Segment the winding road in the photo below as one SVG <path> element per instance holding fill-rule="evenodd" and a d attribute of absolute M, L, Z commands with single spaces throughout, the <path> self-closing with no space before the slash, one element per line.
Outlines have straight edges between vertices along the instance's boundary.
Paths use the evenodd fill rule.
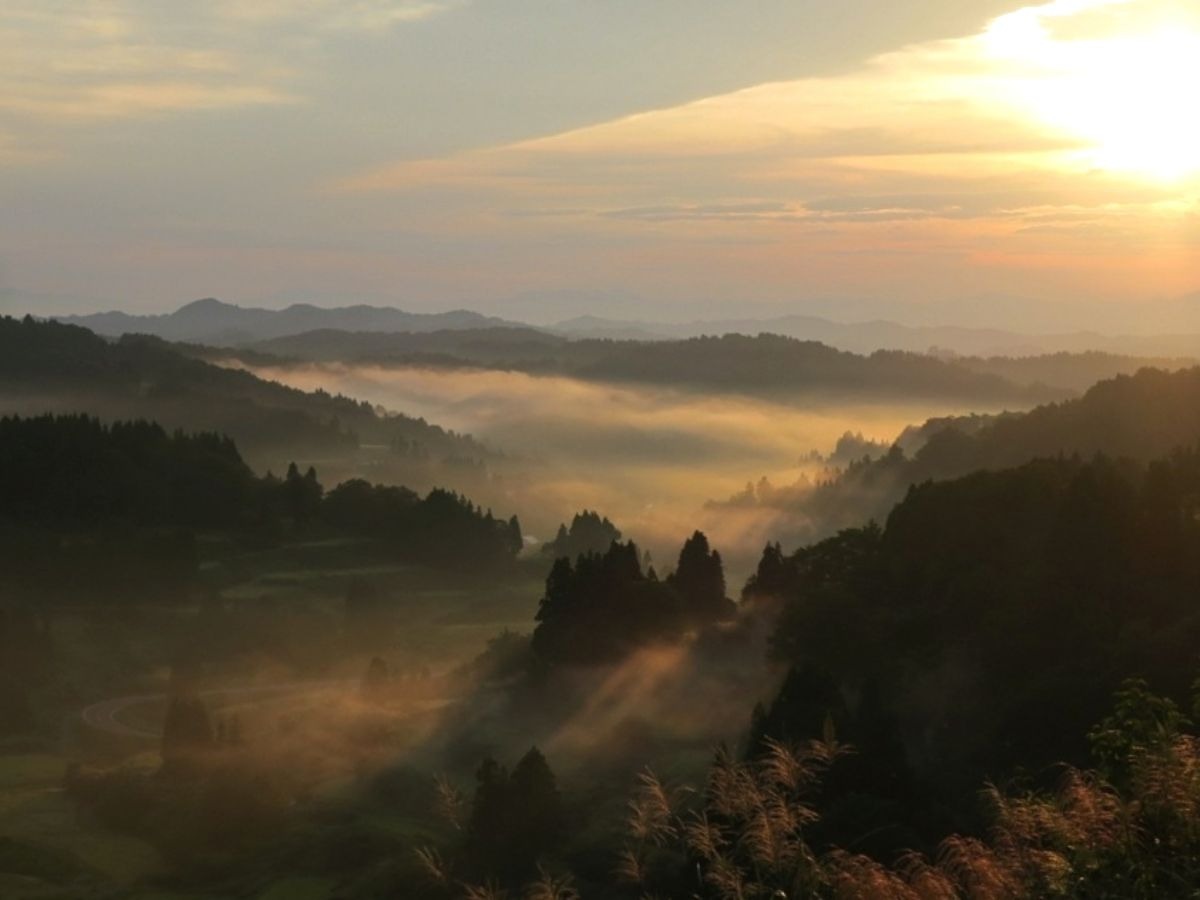
<path fill-rule="evenodd" d="M 90 705 L 81 711 L 80 716 L 85 725 L 103 732 L 123 737 L 147 740 L 155 740 L 161 737 L 161 728 L 154 730 L 129 724 L 121 719 L 122 714 L 135 707 L 153 703 L 165 704 L 169 694 L 163 693 L 132 695 L 104 700 Z M 199 696 L 206 699 L 232 697 L 260 697 L 265 700 L 275 695 L 309 693 L 354 685 L 358 682 L 349 680 L 315 682 L 311 681 L 259 686 L 250 686 L 215 689 L 199 692 Z"/>

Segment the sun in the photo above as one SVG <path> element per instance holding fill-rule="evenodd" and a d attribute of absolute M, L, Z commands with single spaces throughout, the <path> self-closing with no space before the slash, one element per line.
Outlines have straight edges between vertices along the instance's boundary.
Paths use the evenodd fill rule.
<path fill-rule="evenodd" d="M 1196 94 L 1200 86 L 1200 24 L 1187 18 L 1149 23 L 1135 30 L 1070 39 L 1058 36 L 1047 24 L 1068 5 L 1075 12 L 1087 3 L 1057 3 L 997 19 L 988 35 L 991 50 L 1022 66 L 1020 76 L 1012 80 L 1008 92 L 1024 109 L 1027 114 L 1049 128 L 1079 141 L 1081 148 L 1074 156 L 1095 167 L 1162 181 L 1176 181 L 1200 174 L 1200 116 L 1196 115 Z"/>

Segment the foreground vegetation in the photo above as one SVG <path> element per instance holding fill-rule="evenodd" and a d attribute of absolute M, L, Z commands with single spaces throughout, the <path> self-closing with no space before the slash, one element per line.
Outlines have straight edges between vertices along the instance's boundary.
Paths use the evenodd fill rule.
<path fill-rule="evenodd" d="M 1200 875 L 1200 739 L 1194 733 L 1200 582 L 1200 457 L 1185 410 L 1197 391 L 1195 372 L 1121 379 L 1077 401 L 1019 417 L 945 425 L 915 455 L 856 465 L 844 483 L 886 470 L 914 479 L 939 459 L 938 479 L 918 479 L 882 519 L 788 551 L 772 542 L 735 603 L 719 550 L 698 530 L 658 565 L 604 515 L 585 509 L 544 545 L 526 547 L 520 526 L 447 489 L 424 492 L 352 478 L 326 490 L 313 467 L 257 475 L 227 435 L 73 415 L 0 418 L 0 892 L 5 896 L 481 898 L 970 898 L 1194 897 Z M 1041 454 L 1061 440 L 1137 453 Z"/>

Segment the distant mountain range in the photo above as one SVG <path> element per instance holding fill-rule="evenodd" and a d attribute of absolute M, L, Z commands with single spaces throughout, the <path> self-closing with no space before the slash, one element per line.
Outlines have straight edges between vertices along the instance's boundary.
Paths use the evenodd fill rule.
<path fill-rule="evenodd" d="M 172 313 L 157 315 L 134 315 L 116 311 L 77 316 L 55 317 L 61 322 L 83 326 L 100 335 L 111 337 L 134 333 L 156 336 L 167 340 L 233 346 L 323 329 L 382 332 L 422 332 L 499 327 L 517 324 L 465 310 L 436 313 L 413 313 L 393 308 L 361 305 L 332 308 L 324 308 L 306 304 L 296 304 L 281 310 L 242 307 L 209 298 L 190 302 Z"/>
<path fill-rule="evenodd" d="M 1096 351 L 1138 356 L 1200 357 L 1200 333 L 1174 333 L 1139 335 L 1109 335 L 1088 331 L 1047 334 L 1030 334 L 997 329 L 948 326 L 911 326 L 884 320 L 843 323 L 815 316 L 799 315 L 760 319 L 699 320 L 685 323 L 672 323 L 609 319 L 588 315 L 559 322 L 547 330 L 574 337 L 644 340 L 683 339 L 708 335 L 769 333 L 815 341 L 849 352 L 868 354 L 881 349 L 987 357 L 996 356 L 1034 356 L 1046 354 Z"/>
<path fill-rule="evenodd" d="M 1200 358 L 1200 333 L 1170 333 L 1139 335 L 1111 335 L 1088 331 L 1035 334 L 996 329 L 949 326 L 913 326 L 885 320 L 845 323 L 807 314 L 771 318 L 715 319 L 679 323 L 612 319 L 587 314 L 543 328 L 463 309 L 439 313 L 416 313 L 390 307 L 361 305 L 327 308 L 298 303 L 281 310 L 245 308 L 210 298 L 192 302 L 167 315 L 133 315 L 117 311 L 56 318 L 60 321 L 83 326 L 110 338 L 133 333 L 214 346 L 242 346 L 318 331 L 427 334 L 448 331 L 479 331 L 503 328 L 533 331 L 574 339 L 675 340 L 706 336 L 771 333 L 821 343 L 845 351 L 866 355 L 881 349 L 963 356 L 1020 356 L 1097 351 L 1134 356 Z"/>

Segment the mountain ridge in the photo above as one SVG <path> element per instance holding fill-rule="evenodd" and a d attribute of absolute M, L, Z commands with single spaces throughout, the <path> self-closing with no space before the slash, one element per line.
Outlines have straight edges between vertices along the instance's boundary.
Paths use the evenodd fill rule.
<path fill-rule="evenodd" d="M 880 350 L 896 350 L 942 356 L 1017 357 L 1064 353 L 1102 352 L 1133 356 L 1200 357 L 1200 333 L 1109 334 L 1094 330 L 1048 333 L 1021 332 L 999 328 L 950 325 L 915 325 L 879 318 L 849 323 L 803 313 L 763 318 L 699 319 L 677 322 L 609 318 L 589 313 L 541 326 L 461 308 L 440 312 L 412 312 L 395 307 L 360 304 L 331 308 L 304 302 L 277 309 L 244 307 L 210 297 L 188 303 L 169 313 L 140 315 L 114 310 L 89 314 L 49 317 L 64 323 L 80 325 L 109 338 L 137 332 L 173 341 L 235 347 L 320 331 L 426 334 L 442 331 L 519 329 L 577 340 L 594 339 L 650 341 L 677 340 L 729 334 L 755 335 L 767 333 L 822 343 L 837 349 L 864 355 Z"/>
<path fill-rule="evenodd" d="M 1124 355 L 1200 357 L 1200 334 L 1110 334 L 1088 330 L 1074 332 L 1028 333 L 998 328 L 949 325 L 910 325 L 886 319 L 841 322 L 815 315 L 795 314 L 765 318 L 727 319 L 698 319 L 685 322 L 656 322 L 607 318 L 593 315 L 578 316 L 549 325 L 546 330 L 574 338 L 598 338 L 646 340 L 683 339 L 732 333 L 771 333 L 824 343 L 842 350 L 863 354 L 883 349 L 952 356 L 1034 356 L 1058 353 L 1105 352 Z"/>
<path fill-rule="evenodd" d="M 108 338 L 134 333 L 146 334 L 168 340 L 198 342 L 222 345 L 238 345 L 326 328 L 341 330 L 424 332 L 440 330 L 512 326 L 516 323 L 464 309 L 435 313 L 416 313 L 396 308 L 359 304 L 343 307 L 322 307 L 307 303 L 298 303 L 279 310 L 241 306 L 210 297 L 190 302 L 169 313 L 137 315 L 115 310 L 91 314 L 51 317 L 65 324 L 79 325 Z"/>

